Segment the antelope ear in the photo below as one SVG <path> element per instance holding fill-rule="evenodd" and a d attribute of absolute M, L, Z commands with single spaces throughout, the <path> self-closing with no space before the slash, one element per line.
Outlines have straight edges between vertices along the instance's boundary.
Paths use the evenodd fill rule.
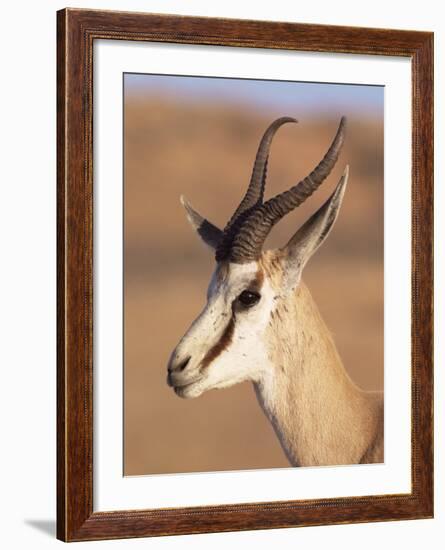
<path fill-rule="evenodd" d="M 324 242 L 337 218 L 342 202 L 348 178 L 349 166 L 347 166 L 334 192 L 321 207 L 319 210 L 314 213 L 294 235 L 282 250 L 290 277 L 292 286 L 298 283 L 302 270 L 309 259 L 319 247 Z"/>
<path fill-rule="evenodd" d="M 204 218 L 192 208 L 183 195 L 181 195 L 180 200 L 186 211 L 188 221 L 197 232 L 206 245 L 207 245 L 213 249 L 216 249 L 219 243 L 223 233 L 220 229 Z"/>

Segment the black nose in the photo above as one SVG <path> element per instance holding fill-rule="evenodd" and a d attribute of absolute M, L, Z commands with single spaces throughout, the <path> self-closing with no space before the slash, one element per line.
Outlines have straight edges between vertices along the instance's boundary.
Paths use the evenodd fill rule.
<path fill-rule="evenodd" d="M 178 363 L 176 363 L 170 364 L 169 369 L 169 371 L 178 371 L 180 372 L 184 370 L 188 364 L 191 358 L 191 356 L 187 356 L 187 357 Z"/>

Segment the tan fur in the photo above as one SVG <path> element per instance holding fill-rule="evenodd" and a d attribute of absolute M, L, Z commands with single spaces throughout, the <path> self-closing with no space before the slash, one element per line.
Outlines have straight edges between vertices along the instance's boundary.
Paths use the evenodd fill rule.
<path fill-rule="evenodd" d="M 339 356 L 332 338 L 307 288 L 302 281 L 291 295 L 280 296 L 283 274 L 278 253 L 264 253 L 259 263 L 276 292 L 276 304 L 265 335 L 270 363 L 274 366 L 271 375 L 260 382 L 254 384 L 259 402 L 274 428 L 290 462 L 296 466 L 333 465 L 383 462 L 383 394 L 379 392 L 364 392 L 356 386 L 346 372 Z"/>

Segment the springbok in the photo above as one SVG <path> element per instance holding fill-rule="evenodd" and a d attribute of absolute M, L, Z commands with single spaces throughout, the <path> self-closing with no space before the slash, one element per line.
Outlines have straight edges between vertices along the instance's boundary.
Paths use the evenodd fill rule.
<path fill-rule="evenodd" d="M 301 279 L 302 270 L 311 256 L 325 240 L 338 215 L 348 178 L 348 166 L 331 196 L 292 237 L 282 249 L 262 251 L 263 244 L 272 227 L 288 213 L 300 205 L 316 190 L 329 174 L 337 161 L 344 139 L 346 119 L 342 117 L 336 135 L 323 159 L 307 177 L 288 190 L 263 202 L 269 151 L 273 136 L 282 124 L 298 121 L 287 116 L 274 121 L 266 131 L 260 143 L 247 192 L 223 231 L 202 217 L 181 197 L 188 219 L 205 243 L 216 251 L 216 266 L 207 293 L 207 302 L 203 310 L 177 345 L 169 360 L 167 382 L 181 398 L 197 397 L 207 390 L 228 387 L 243 381 L 252 381 L 259 403 L 274 429 L 289 462 L 294 466 L 335 465 L 383 462 L 383 396 L 381 392 L 365 392 L 356 386 L 346 372 L 331 336 L 308 289 Z"/>

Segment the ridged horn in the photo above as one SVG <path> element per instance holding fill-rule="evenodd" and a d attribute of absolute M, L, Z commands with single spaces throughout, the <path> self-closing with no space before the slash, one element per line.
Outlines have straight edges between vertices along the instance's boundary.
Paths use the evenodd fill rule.
<path fill-rule="evenodd" d="M 338 159 L 344 140 L 346 118 L 342 117 L 335 137 L 323 159 L 309 175 L 290 189 L 270 199 L 253 210 L 238 226 L 227 255 L 230 261 L 236 263 L 244 263 L 255 260 L 260 256 L 263 244 L 273 226 L 287 214 L 303 203 L 307 198 L 313 194 L 330 173 Z"/>
<path fill-rule="evenodd" d="M 228 255 L 232 242 L 235 233 L 234 229 L 240 225 L 241 220 L 245 219 L 255 208 L 262 204 L 263 200 L 267 173 L 267 167 L 270 148 L 272 140 L 277 130 L 283 125 L 290 122 L 295 123 L 299 121 L 291 117 L 282 117 L 275 120 L 266 130 L 261 140 L 258 148 L 250 181 L 248 188 L 242 200 L 227 224 L 224 229 L 224 234 L 218 247 L 216 254 L 217 261 L 219 261 Z"/>

